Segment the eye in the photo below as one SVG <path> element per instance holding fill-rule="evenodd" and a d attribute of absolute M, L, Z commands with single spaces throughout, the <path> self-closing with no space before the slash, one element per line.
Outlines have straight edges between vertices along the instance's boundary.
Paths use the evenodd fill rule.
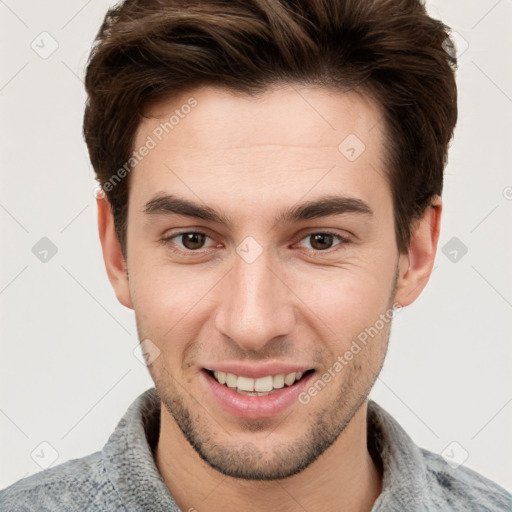
<path fill-rule="evenodd" d="M 337 239 L 339 243 L 334 245 L 334 247 L 346 244 L 350 242 L 347 238 L 341 236 L 335 233 L 327 232 L 316 232 L 309 234 L 305 237 L 300 240 L 302 241 L 308 241 L 314 251 L 324 252 L 333 247 L 333 242 Z"/>
<path fill-rule="evenodd" d="M 183 232 L 171 235 L 163 238 L 162 241 L 167 244 L 174 245 L 178 245 L 178 248 L 170 247 L 174 250 L 183 252 L 192 252 L 197 251 L 203 248 L 205 241 L 210 238 L 205 233 L 194 231 L 189 232 Z M 184 251 L 180 248 L 186 249 Z M 178 242 L 173 241 L 176 239 Z"/>

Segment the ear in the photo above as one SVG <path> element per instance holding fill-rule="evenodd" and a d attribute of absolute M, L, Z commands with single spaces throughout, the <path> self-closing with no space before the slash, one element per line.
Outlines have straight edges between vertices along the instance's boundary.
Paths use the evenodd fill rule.
<path fill-rule="evenodd" d="M 400 255 L 399 260 L 399 275 L 397 283 L 397 289 L 394 300 L 403 306 L 411 304 L 420 294 L 426 285 L 431 275 L 436 253 L 439 236 L 442 208 L 442 199 L 438 196 L 433 197 L 431 206 L 427 207 L 422 217 L 414 222 L 411 232 L 411 238 L 408 252 Z"/>
<path fill-rule="evenodd" d="M 114 227 L 114 220 L 109 201 L 104 194 L 98 194 L 96 199 L 98 211 L 98 228 L 106 270 L 111 284 L 119 302 L 126 307 L 133 309 L 130 293 L 126 261 L 122 253 L 121 246 Z"/>

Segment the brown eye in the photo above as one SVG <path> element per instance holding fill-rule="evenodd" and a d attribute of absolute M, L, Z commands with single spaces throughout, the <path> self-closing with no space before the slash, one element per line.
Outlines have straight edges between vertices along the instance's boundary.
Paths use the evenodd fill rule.
<path fill-rule="evenodd" d="M 190 250 L 194 250 L 202 248 L 203 245 L 206 239 L 206 235 L 202 233 L 196 232 L 191 232 L 189 233 L 183 233 L 178 237 L 181 237 L 183 246 Z"/>
<path fill-rule="evenodd" d="M 330 234 L 324 233 L 319 233 L 315 234 L 309 235 L 311 247 L 316 250 L 323 250 L 328 249 L 332 246 L 334 237 Z"/>
<path fill-rule="evenodd" d="M 178 233 L 167 235 L 160 239 L 163 245 L 180 256 L 191 257 L 201 256 L 211 251 L 213 247 L 219 248 L 219 244 L 215 245 L 215 241 L 205 233 L 197 231 L 183 231 Z M 207 245 L 209 239 L 210 246 Z"/>
<path fill-rule="evenodd" d="M 333 232 L 325 231 L 327 232 L 312 232 L 301 239 L 300 245 L 308 250 L 317 254 L 324 252 L 328 254 L 343 248 L 350 243 L 349 239 Z"/>

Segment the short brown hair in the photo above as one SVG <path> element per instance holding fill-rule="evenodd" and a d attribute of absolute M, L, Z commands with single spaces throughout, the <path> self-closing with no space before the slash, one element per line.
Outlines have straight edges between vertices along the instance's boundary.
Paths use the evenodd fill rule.
<path fill-rule="evenodd" d="M 106 193 L 113 212 L 116 232 L 126 256 L 126 225 L 129 179 L 122 179 L 113 186 L 105 187 L 113 175 L 130 160 L 135 134 L 146 106 L 151 102 L 171 97 L 200 85 L 213 85 L 248 94 L 262 93 L 274 84 L 293 83 L 357 90 L 372 96 L 382 108 L 387 139 L 387 173 L 393 197 L 397 247 L 402 253 L 408 249 L 412 221 L 422 215 L 434 195 L 441 194 L 448 147 L 457 118 L 457 94 L 454 74 L 456 60 L 449 48 L 448 28 L 440 21 L 430 18 L 420 0 L 126 0 L 108 11 L 96 37 L 86 70 L 85 85 L 88 96 L 84 116 L 83 131 L 97 179 Z"/>

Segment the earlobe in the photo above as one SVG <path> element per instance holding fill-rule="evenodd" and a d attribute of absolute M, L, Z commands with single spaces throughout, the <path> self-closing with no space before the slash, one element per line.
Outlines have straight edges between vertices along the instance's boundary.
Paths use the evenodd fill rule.
<path fill-rule="evenodd" d="M 130 293 L 126 262 L 121 249 L 121 245 L 115 231 L 113 215 L 111 209 L 108 199 L 104 196 L 96 198 L 98 213 L 98 228 L 105 266 L 109 280 L 120 303 L 126 307 L 133 309 Z"/>
<path fill-rule="evenodd" d="M 415 301 L 426 285 L 431 275 L 436 253 L 439 236 L 442 208 L 442 202 L 440 196 L 435 196 L 432 200 L 431 205 L 426 209 L 421 218 L 415 221 L 411 230 L 411 238 L 408 252 L 400 255 L 399 262 L 399 274 L 395 301 L 405 307 Z"/>

